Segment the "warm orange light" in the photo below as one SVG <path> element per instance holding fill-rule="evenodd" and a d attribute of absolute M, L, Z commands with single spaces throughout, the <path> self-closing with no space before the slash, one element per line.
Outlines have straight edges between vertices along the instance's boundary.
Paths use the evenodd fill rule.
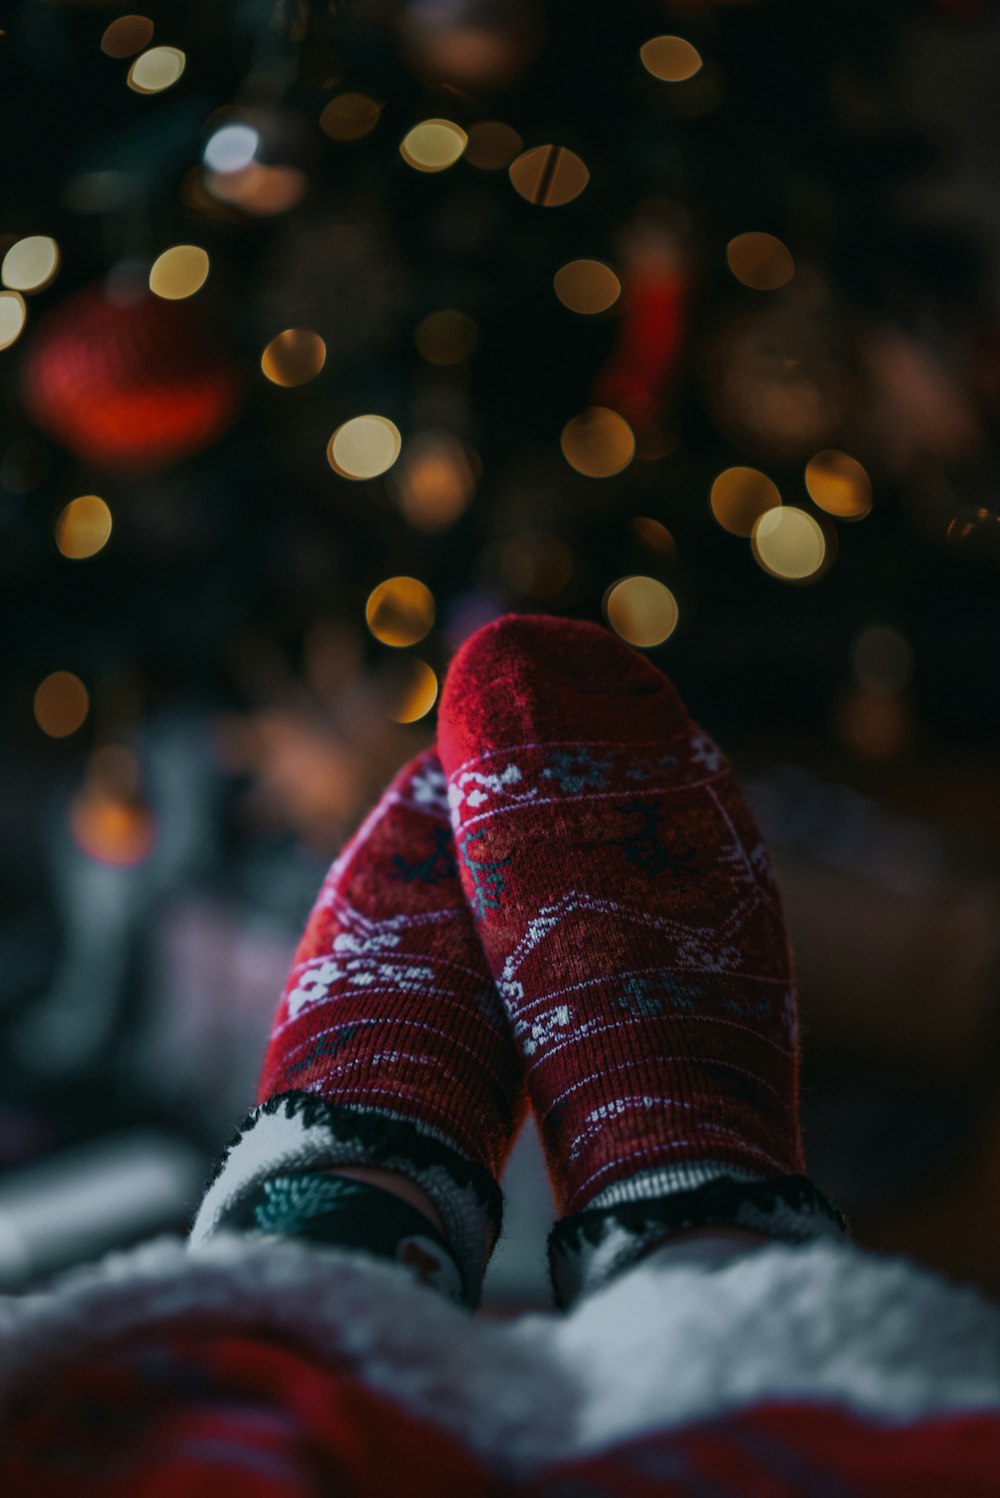
<path fill-rule="evenodd" d="M 618 581 L 607 593 L 604 607 L 609 622 L 616 633 L 630 644 L 643 648 L 651 648 L 663 643 L 675 630 L 679 616 L 678 604 L 671 590 L 657 580 L 646 576 L 631 576 Z"/>
<path fill-rule="evenodd" d="M 289 328 L 272 338 L 262 353 L 261 367 L 266 378 L 276 385 L 287 387 L 298 387 L 312 379 L 323 370 L 326 357 L 326 346 L 322 338 L 312 330 L 303 328 Z"/>
<path fill-rule="evenodd" d="M 658 79 L 669 82 L 679 82 L 692 78 L 703 67 L 703 60 L 697 48 L 685 39 L 675 35 L 661 35 L 646 42 L 640 49 L 640 57 L 645 68 Z"/>
<path fill-rule="evenodd" d="M 622 471 L 632 462 L 635 452 L 635 439 L 631 427 L 617 412 L 604 407 L 592 407 L 569 421 L 562 432 L 561 445 L 567 461 L 576 471 L 590 477 L 609 477 Z"/>
<path fill-rule="evenodd" d="M 99 553 L 107 543 L 112 529 L 112 516 L 109 508 L 103 499 L 95 495 L 86 495 L 75 499 L 65 506 L 56 521 L 55 530 L 56 544 L 62 555 L 70 559 L 86 559 Z"/>
<path fill-rule="evenodd" d="M 429 633 L 435 618 L 434 598 L 429 589 L 418 579 L 407 576 L 397 576 L 384 581 L 373 590 L 367 601 L 365 613 L 369 630 L 381 643 L 397 648 L 404 648 L 417 643 Z"/>
<path fill-rule="evenodd" d="M 419 658 L 414 658 L 409 664 L 408 678 L 392 716 L 396 723 L 407 724 L 418 721 L 427 715 L 433 707 L 438 693 L 438 679 L 432 668 Z"/>
<path fill-rule="evenodd" d="M 729 268 L 738 281 L 755 290 L 775 290 L 788 283 L 795 275 L 795 263 L 790 251 L 778 238 L 767 233 L 749 232 L 737 236 L 730 241 L 726 251 Z"/>
<path fill-rule="evenodd" d="M 374 98 L 360 92 L 346 92 L 335 97 L 325 106 L 319 118 L 320 127 L 328 137 L 339 142 L 349 142 L 359 140 L 370 134 L 380 119 L 382 107 Z"/>
<path fill-rule="evenodd" d="M 824 450 L 814 455 L 805 466 L 805 483 L 810 496 L 818 506 L 837 518 L 853 520 L 862 518 L 869 513 L 872 503 L 871 483 L 866 470 L 858 461 L 846 453 L 835 450 Z"/>
<path fill-rule="evenodd" d="M 72 673 L 65 671 L 56 671 L 47 676 L 39 685 L 34 695 L 34 713 L 37 724 L 47 736 L 54 738 L 64 738 L 75 732 L 85 722 L 89 709 L 89 695 L 82 681 Z"/>
<path fill-rule="evenodd" d="M 463 362 L 474 352 L 478 339 L 478 330 L 474 321 L 462 312 L 452 309 L 442 309 L 427 316 L 418 324 L 415 334 L 415 340 L 420 353 L 430 364 L 449 365 Z"/>
<path fill-rule="evenodd" d="M 556 145 L 543 145 L 528 150 L 515 159 L 509 169 L 510 180 L 519 194 L 530 202 L 543 206 L 560 206 L 574 200 L 586 187 L 590 178 L 589 170 L 579 156 L 567 148 Z"/>
<path fill-rule="evenodd" d="M 554 285 L 557 297 L 570 310 L 586 315 L 593 315 L 605 311 L 615 303 L 621 294 L 621 282 L 613 270 L 602 262 L 590 259 L 579 259 L 567 263 L 555 274 Z"/>
<path fill-rule="evenodd" d="M 781 496 L 775 484 L 767 475 L 752 467 L 736 466 L 725 470 L 717 476 L 711 488 L 710 503 L 714 517 L 722 527 L 732 534 L 745 537 L 750 536 L 757 520 L 767 512 L 781 505 Z"/>

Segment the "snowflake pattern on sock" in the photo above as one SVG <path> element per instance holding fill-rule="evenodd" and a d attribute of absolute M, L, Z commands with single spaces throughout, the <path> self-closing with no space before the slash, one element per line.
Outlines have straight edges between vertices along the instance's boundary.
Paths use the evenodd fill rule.
<path fill-rule="evenodd" d="M 577 1212 L 609 1185 L 660 1165 L 715 1161 L 771 1177 L 801 1171 L 793 976 L 778 892 L 762 840 L 721 749 L 690 718 L 666 677 L 597 626 L 521 616 L 489 626 L 465 644 L 450 671 L 441 706 L 440 741 L 464 889 L 522 1054 L 543 1140 L 559 1140 L 548 1157 L 560 1211 Z M 482 870 L 499 871 L 488 899 Z"/>

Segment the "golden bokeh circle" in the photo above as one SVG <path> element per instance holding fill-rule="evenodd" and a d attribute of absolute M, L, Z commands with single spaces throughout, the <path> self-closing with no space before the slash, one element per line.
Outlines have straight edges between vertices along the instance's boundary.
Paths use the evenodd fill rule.
<path fill-rule="evenodd" d="M 131 56 L 147 47 L 154 33 L 154 23 L 150 18 L 135 14 L 129 14 L 118 18 L 107 26 L 101 38 L 101 50 L 108 56 L 118 59 L 123 59 Z"/>
<path fill-rule="evenodd" d="M 766 291 L 778 289 L 788 283 L 795 276 L 795 262 L 791 253 L 781 240 L 770 234 L 759 232 L 747 232 L 734 237 L 727 245 L 726 256 L 729 267 L 735 278 L 752 289 Z"/>
<path fill-rule="evenodd" d="M 329 138 L 339 142 L 350 142 L 364 138 L 375 128 L 381 116 L 382 106 L 377 100 L 366 94 L 358 92 L 346 92 L 333 98 L 326 104 L 319 117 L 320 127 Z"/>
<path fill-rule="evenodd" d="M 554 276 L 554 286 L 557 297 L 569 310 L 586 315 L 594 315 L 607 310 L 618 300 L 622 289 L 620 280 L 611 267 L 599 261 L 591 259 L 579 259 L 566 263 Z"/>
<path fill-rule="evenodd" d="M 647 548 L 667 556 L 674 556 L 677 550 L 676 543 L 669 529 L 661 522 L 651 517 L 635 516 L 630 519 L 630 528 L 639 541 Z"/>
<path fill-rule="evenodd" d="M 49 236 L 33 235 L 20 239 L 7 251 L 0 266 L 0 279 L 6 288 L 20 292 L 37 292 L 48 286 L 57 273 L 60 263 L 60 253 L 56 241 Z"/>
<path fill-rule="evenodd" d="M 326 346 L 319 334 L 308 328 L 290 328 L 284 330 L 269 341 L 261 356 L 261 369 L 268 380 L 277 385 L 292 388 L 301 386 L 317 376 L 323 368 L 326 360 Z"/>
<path fill-rule="evenodd" d="M 184 244 L 171 247 L 158 256 L 150 270 L 149 279 L 150 290 L 158 297 L 169 300 L 182 300 L 195 294 L 204 284 L 208 276 L 210 266 L 209 257 L 205 250 L 195 245 Z"/>
<path fill-rule="evenodd" d="M 374 414 L 367 414 L 350 419 L 341 425 L 330 438 L 327 449 L 327 455 L 330 465 L 340 476 L 357 481 L 375 478 L 388 471 L 399 457 L 402 441 L 398 428 L 387 418 Z"/>
<path fill-rule="evenodd" d="M 818 507 L 837 518 L 855 520 L 868 515 L 872 505 L 872 492 L 870 479 L 862 464 L 848 454 L 838 450 L 825 450 L 815 454 L 806 465 L 805 482 L 808 493 Z"/>
<path fill-rule="evenodd" d="M 423 121 L 411 128 L 400 144 L 400 153 L 406 163 L 417 170 L 430 173 L 446 170 L 455 164 L 461 157 L 466 148 L 468 137 L 464 129 L 452 121 L 436 118 Z"/>
<path fill-rule="evenodd" d="M 475 490 L 476 478 L 475 466 L 476 456 L 452 435 L 445 433 L 420 435 L 408 442 L 406 453 L 393 476 L 399 508 L 411 525 L 428 533 L 442 531 L 455 522 L 467 507 Z"/>
<path fill-rule="evenodd" d="M 425 638 L 433 626 L 436 612 L 433 595 L 423 582 L 411 576 L 397 576 L 385 580 L 374 588 L 367 600 L 365 611 L 366 623 L 373 636 L 383 644 L 396 648 L 412 646 Z"/>
<path fill-rule="evenodd" d="M 419 352 L 430 364 L 447 365 L 460 363 L 469 358 L 474 351 L 478 340 L 478 329 L 474 320 L 458 310 L 444 309 L 430 314 L 421 320 L 415 331 L 415 341 Z"/>
<path fill-rule="evenodd" d="M 550 144 L 532 148 L 518 156 L 510 165 L 509 178 L 520 195 L 531 202 L 543 206 L 560 206 L 573 200 L 581 194 L 589 182 L 590 174 L 586 165 L 577 154 L 565 147 Z"/>
<path fill-rule="evenodd" d="M 420 658 L 415 658 L 409 663 L 408 678 L 391 716 L 396 723 L 405 724 L 417 722 L 428 714 L 433 707 L 438 695 L 438 679 L 432 668 Z"/>
<path fill-rule="evenodd" d="M 103 549 L 111 535 L 112 521 L 111 511 L 105 501 L 97 495 L 85 495 L 72 500 L 61 512 L 55 523 L 55 538 L 57 547 L 61 554 L 70 559 L 85 559 L 95 555 Z"/>
<path fill-rule="evenodd" d="M 144 52 L 132 63 L 127 76 L 127 82 L 130 89 L 141 94 L 155 94 L 163 91 L 177 82 L 184 72 L 186 65 L 186 55 L 181 49 L 170 46 L 157 46 Z"/>
<path fill-rule="evenodd" d="M 662 35 L 645 42 L 640 49 L 640 57 L 644 67 L 654 76 L 662 81 L 679 82 L 692 78 L 703 67 L 703 60 L 697 48 L 684 38 L 674 35 Z"/>
<path fill-rule="evenodd" d="M 26 302 L 19 292 L 5 290 L 0 292 L 0 350 L 5 349 L 13 344 L 20 336 L 25 326 L 27 314 Z"/>
<path fill-rule="evenodd" d="M 764 514 L 782 504 L 781 495 L 773 481 L 765 474 L 755 468 L 744 466 L 736 466 L 725 470 L 716 477 L 710 492 L 710 505 L 715 519 L 726 530 L 735 535 L 749 537 L 757 520 Z"/>
<path fill-rule="evenodd" d="M 503 122 L 486 120 L 471 126 L 464 158 L 472 166 L 485 171 L 501 170 L 507 167 L 523 148 L 523 139 L 514 128 Z"/>
<path fill-rule="evenodd" d="M 59 670 L 49 674 L 38 686 L 34 695 L 33 708 L 37 724 L 46 735 L 53 738 L 67 737 L 78 729 L 86 719 L 89 709 L 89 695 L 82 681 L 74 673 Z"/>
<path fill-rule="evenodd" d="M 637 575 L 622 579 L 610 588 L 605 598 L 604 607 L 608 621 L 615 632 L 628 643 L 643 648 L 651 648 L 663 643 L 675 630 L 679 617 L 677 601 L 670 589 L 656 579 L 647 576 Z"/>
<path fill-rule="evenodd" d="M 628 467 L 635 455 L 635 439 L 631 427 L 623 417 L 609 408 L 595 406 L 586 410 L 570 420 L 563 429 L 561 440 L 562 451 L 568 463 L 578 472 L 586 476 L 600 478 L 613 476 Z"/>
<path fill-rule="evenodd" d="M 515 537 L 506 543 L 501 554 L 501 570 L 505 582 L 518 593 L 539 598 L 551 598 L 564 591 L 572 579 L 574 568 L 573 553 L 567 544 L 558 537 L 532 531 Z"/>
<path fill-rule="evenodd" d="M 822 528 L 812 515 L 795 507 L 785 506 L 768 511 L 755 522 L 751 538 L 753 553 L 760 566 L 771 575 L 787 581 L 802 582 L 817 575 L 826 557 L 826 540 Z"/>

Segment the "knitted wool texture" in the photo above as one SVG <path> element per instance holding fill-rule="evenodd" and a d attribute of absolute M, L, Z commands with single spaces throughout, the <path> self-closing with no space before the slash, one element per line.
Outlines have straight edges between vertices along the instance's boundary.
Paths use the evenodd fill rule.
<path fill-rule="evenodd" d="M 595 624 L 524 616 L 503 618 L 472 635 L 453 661 L 440 705 L 439 748 L 446 773 L 463 888 L 522 1054 L 560 1213 L 628 1198 L 633 1182 L 640 1197 L 656 1189 L 689 1189 L 726 1173 L 757 1180 L 797 1174 L 804 1169 L 797 1111 L 796 1003 L 790 957 L 777 890 L 764 844 L 722 752 L 690 718 L 673 685 L 652 665 Z"/>
<path fill-rule="evenodd" d="M 432 1195 L 454 1240 L 456 1215 L 448 1178 L 460 1189 L 473 1187 L 493 1215 L 489 1238 L 498 1230 L 499 1195 L 496 1185 L 523 1115 L 521 1068 L 502 1009 L 462 897 L 447 814 L 443 773 L 430 751 L 406 765 L 332 867 L 320 891 L 293 960 L 264 1060 L 257 1101 L 271 1111 L 278 1102 L 345 1139 L 338 1163 L 381 1164 L 406 1171 Z M 476 1251 L 455 1243 L 460 1257 Z"/>

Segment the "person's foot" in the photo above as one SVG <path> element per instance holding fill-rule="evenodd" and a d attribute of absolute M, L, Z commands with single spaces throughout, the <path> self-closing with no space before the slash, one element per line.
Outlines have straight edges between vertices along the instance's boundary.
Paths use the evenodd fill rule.
<path fill-rule="evenodd" d="M 720 750 L 691 719 L 672 684 L 645 659 L 595 624 L 524 616 L 503 618 L 467 640 L 450 667 L 441 703 L 439 736 L 465 893 L 522 1053 L 563 1227 L 554 1235 L 555 1256 L 574 1247 L 594 1208 L 613 1208 L 636 1227 L 653 1213 L 676 1228 L 722 1221 L 759 1229 L 765 1223 L 803 1237 L 806 1218 L 828 1219 L 829 1210 L 805 1180 L 797 1106 L 796 1007 L 791 963 L 776 884 L 760 834 Z"/>
<path fill-rule="evenodd" d="M 255 1111 L 244 1125 L 198 1215 L 196 1242 L 221 1226 L 307 1236 L 359 1246 L 374 1235 L 372 1250 L 410 1264 L 472 1304 L 477 1300 L 483 1269 L 499 1230 L 500 1198 L 497 1183 L 523 1116 L 522 1068 L 462 895 L 448 818 L 443 774 L 434 752 L 426 752 L 402 770 L 328 873 L 294 957 L 265 1057 Z M 395 1190 L 378 1171 L 411 1180 L 418 1194 Z M 444 1244 L 454 1262 L 431 1270 Z M 362 1176 L 331 1174 L 338 1167 L 362 1167 Z"/>

